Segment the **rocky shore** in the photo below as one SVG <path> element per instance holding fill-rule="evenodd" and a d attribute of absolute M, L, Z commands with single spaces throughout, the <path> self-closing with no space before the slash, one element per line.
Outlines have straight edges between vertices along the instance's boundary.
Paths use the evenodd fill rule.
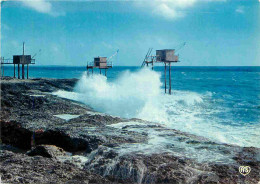
<path fill-rule="evenodd" d="M 260 149 L 252 147 L 241 147 L 213 142 L 204 138 L 167 128 L 157 124 L 137 119 L 125 119 L 100 113 L 81 103 L 56 96 L 52 93 L 59 90 L 72 91 L 78 79 L 41 79 L 19 80 L 5 77 L 1 82 L 1 133 L 0 170 L 2 182 L 11 183 L 224 183 L 258 183 L 260 179 Z M 172 143 L 159 147 L 151 143 L 155 135 Z M 251 172 L 246 176 L 239 174 L 239 166 L 250 166 Z"/>

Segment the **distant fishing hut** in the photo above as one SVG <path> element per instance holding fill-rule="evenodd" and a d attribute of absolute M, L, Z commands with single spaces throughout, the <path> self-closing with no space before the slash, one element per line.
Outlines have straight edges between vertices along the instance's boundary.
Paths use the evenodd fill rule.
<path fill-rule="evenodd" d="M 113 61 L 112 63 L 111 59 L 118 54 L 119 50 L 117 50 L 116 53 L 115 53 L 111 56 L 109 58 L 105 57 L 95 57 L 93 62 L 88 63 L 87 66 L 87 72 L 89 75 L 89 69 L 91 69 L 92 71 L 92 75 L 93 73 L 93 69 L 96 68 L 98 68 L 100 70 L 100 74 L 102 73 L 101 71 L 102 69 L 105 70 L 105 77 L 107 74 L 107 69 L 112 68 L 113 66 Z"/>
<path fill-rule="evenodd" d="M 179 62 L 179 55 L 175 55 L 176 51 L 175 49 L 170 49 L 156 50 L 156 55 L 151 55 L 152 49 L 153 48 L 149 48 L 149 49 L 142 64 L 142 67 L 152 65 L 152 70 L 153 68 L 155 63 L 164 63 L 165 68 L 164 66 L 165 86 L 165 93 L 167 93 L 167 82 L 166 77 L 167 71 L 167 67 L 168 65 L 169 75 L 169 94 L 171 94 L 171 64 L 174 63 Z M 184 46 L 185 46 L 186 42 L 185 44 L 184 42 L 178 50 Z"/>
<path fill-rule="evenodd" d="M 15 65 L 17 65 L 18 69 L 18 79 L 20 79 L 20 65 L 22 65 L 22 79 L 25 79 L 25 64 L 27 67 L 27 80 L 29 77 L 29 64 L 35 64 L 35 59 L 32 58 L 31 55 L 25 55 L 24 52 L 25 52 L 24 45 L 25 45 L 23 41 L 23 55 L 13 55 L 13 59 L 4 59 L 4 57 L 1 57 L 1 66 L 2 76 L 4 76 L 4 65 L 7 64 L 13 64 L 14 66 L 13 71 L 14 79 L 16 76 Z"/>

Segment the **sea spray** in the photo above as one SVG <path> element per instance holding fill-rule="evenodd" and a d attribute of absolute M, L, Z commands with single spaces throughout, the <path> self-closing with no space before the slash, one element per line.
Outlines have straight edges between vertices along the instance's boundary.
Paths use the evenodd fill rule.
<path fill-rule="evenodd" d="M 85 72 L 81 78 L 75 88 L 75 92 L 82 95 L 81 101 L 89 105 L 98 111 L 104 112 L 109 114 L 127 118 L 137 117 L 139 113 L 141 113 L 144 107 L 159 96 L 161 93 L 160 86 L 161 88 L 160 75 L 153 71 L 146 69 L 133 73 L 127 71 L 122 73 L 120 77 L 112 83 L 108 82 L 106 77 L 101 75 L 95 75 L 88 77 Z"/>
<path fill-rule="evenodd" d="M 230 124 L 223 124 L 226 120 L 221 117 L 227 114 L 230 109 L 226 109 L 221 106 L 216 106 L 216 101 L 221 99 L 216 99 L 215 92 L 207 91 L 200 93 L 191 91 L 177 90 L 173 90 L 173 95 L 164 94 L 163 86 L 161 82 L 161 77 L 160 73 L 145 68 L 134 72 L 126 71 L 121 73 L 118 78 L 113 81 L 108 81 L 106 77 L 101 75 L 94 75 L 88 76 L 84 73 L 75 87 L 74 92 L 58 91 L 54 93 L 59 96 L 82 102 L 90 106 L 97 111 L 117 116 L 128 118 L 138 118 L 158 123 L 169 128 L 171 128 L 210 138 L 211 140 L 224 143 L 235 144 L 242 146 L 251 146 L 260 147 L 258 139 L 260 130 L 258 125 L 240 126 L 234 126 Z M 156 139 L 152 139 L 156 143 Z"/>

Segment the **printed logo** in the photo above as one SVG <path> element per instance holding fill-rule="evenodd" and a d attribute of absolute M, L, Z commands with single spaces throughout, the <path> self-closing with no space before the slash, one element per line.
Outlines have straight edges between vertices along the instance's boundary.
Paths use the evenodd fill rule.
<path fill-rule="evenodd" d="M 249 166 L 240 166 L 239 169 L 240 174 L 244 176 L 248 175 L 250 173 L 251 169 Z"/>

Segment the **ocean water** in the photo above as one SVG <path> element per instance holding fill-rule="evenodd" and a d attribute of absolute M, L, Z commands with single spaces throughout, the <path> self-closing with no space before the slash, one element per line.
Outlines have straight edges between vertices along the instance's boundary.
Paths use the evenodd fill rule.
<path fill-rule="evenodd" d="M 164 94 L 164 67 L 155 67 L 154 71 L 148 68 L 132 67 L 115 67 L 108 70 L 108 76 L 99 75 L 99 71 L 97 69 L 94 75 L 87 76 L 85 67 L 30 67 L 30 77 L 61 78 L 78 78 L 80 79 L 73 92 L 59 91 L 55 93 L 56 95 L 80 101 L 90 106 L 94 109 L 98 111 L 116 116 L 130 118 L 135 117 L 161 124 L 169 128 L 175 129 L 190 133 L 208 138 L 213 141 L 243 146 L 248 146 L 260 147 L 260 67 L 172 67 L 172 95 Z M 5 75 L 13 75 L 12 67 L 5 67 Z"/>

